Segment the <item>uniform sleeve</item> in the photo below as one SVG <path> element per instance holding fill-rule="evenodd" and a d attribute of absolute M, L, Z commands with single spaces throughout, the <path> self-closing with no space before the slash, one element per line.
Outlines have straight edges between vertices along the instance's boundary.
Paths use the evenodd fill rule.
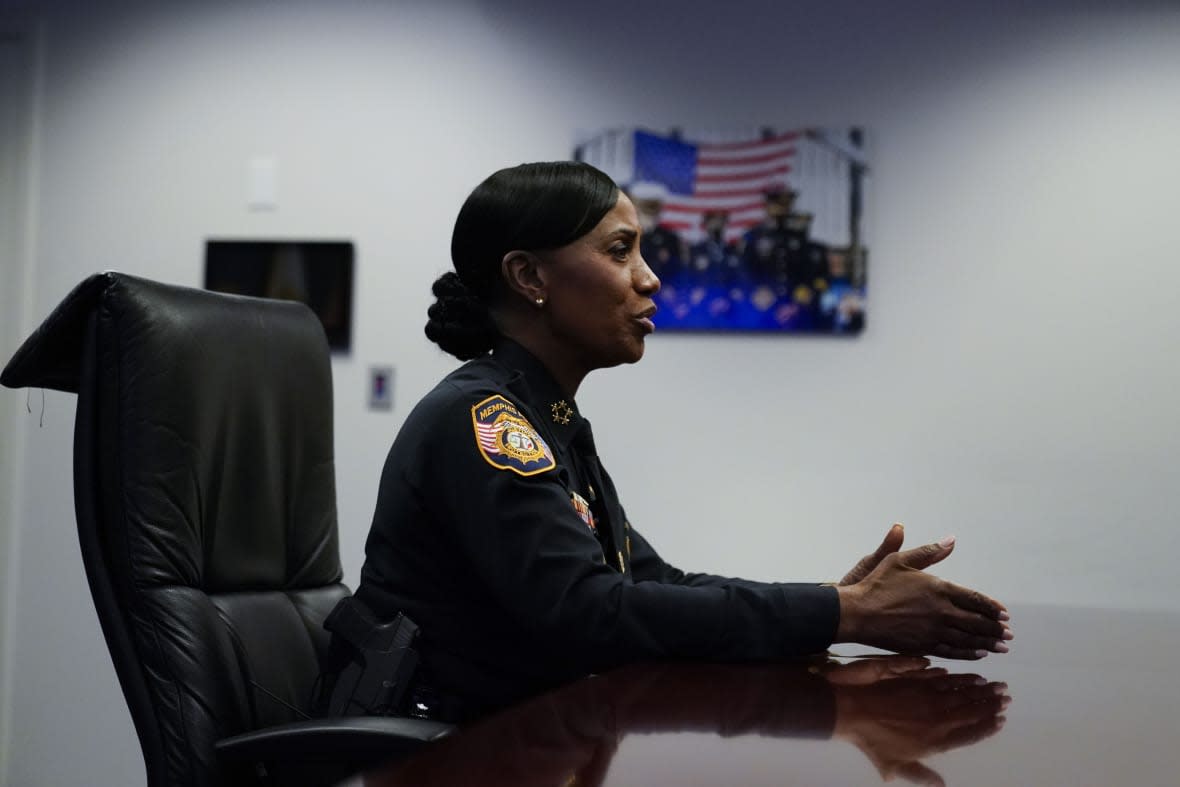
<path fill-rule="evenodd" d="M 566 486 L 567 470 L 560 465 L 530 473 L 496 466 L 479 444 L 471 408 L 479 399 L 456 397 L 456 406 L 444 408 L 429 440 L 423 443 L 421 469 L 429 478 L 430 498 L 422 502 L 447 529 L 456 550 L 477 575 L 493 606 L 526 630 L 568 644 L 567 651 L 584 655 L 587 668 L 598 669 L 641 659 L 684 659 L 741 661 L 766 660 L 822 651 L 832 642 L 838 621 L 838 600 L 833 588 L 742 583 L 636 581 L 606 565 L 598 541 L 575 511 Z M 658 556 L 643 542 L 644 563 L 653 565 Z"/>
<path fill-rule="evenodd" d="M 776 588 L 801 588 L 812 587 L 815 583 L 772 583 L 704 573 L 686 572 L 666 562 L 636 529 L 628 523 L 628 531 L 630 540 L 632 569 L 634 582 L 650 581 L 695 587 L 716 587 L 739 586 L 757 590 Z"/>

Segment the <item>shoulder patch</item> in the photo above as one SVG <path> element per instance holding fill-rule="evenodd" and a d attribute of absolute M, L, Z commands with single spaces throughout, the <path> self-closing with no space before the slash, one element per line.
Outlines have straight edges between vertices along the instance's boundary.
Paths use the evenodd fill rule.
<path fill-rule="evenodd" d="M 471 410 L 476 444 L 482 456 L 489 464 L 498 469 L 509 470 L 523 476 L 532 476 L 549 470 L 557 466 L 551 450 L 536 430 L 511 402 L 500 395 L 493 395 L 474 405 Z"/>

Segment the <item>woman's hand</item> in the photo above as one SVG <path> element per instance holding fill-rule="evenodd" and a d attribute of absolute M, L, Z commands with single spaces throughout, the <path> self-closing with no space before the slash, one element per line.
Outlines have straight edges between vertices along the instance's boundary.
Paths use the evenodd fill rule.
<path fill-rule="evenodd" d="M 823 676 L 832 684 L 837 708 L 834 736 L 852 742 L 868 757 L 885 781 L 900 777 L 917 784 L 944 785 L 942 777 L 923 763 L 923 759 L 952 749 L 970 745 L 994 734 L 1004 726 L 1004 712 L 1011 700 L 1005 683 L 986 681 L 978 675 L 948 674 L 945 669 L 920 666 L 924 660 L 892 656 L 836 666 Z"/>
<path fill-rule="evenodd" d="M 835 642 L 855 642 L 902 653 L 925 654 L 958 659 L 979 659 L 991 652 L 1008 652 L 1005 641 L 1013 638 L 1006 608 L 999 602 L 976 591 L 956 585 L 926 573 L 924 569 L 943 560 L 954 550 L 954 538 L 949 537 L 939 542 L 902 552 L 893 552 L 882 555 L 865 575 L 853 583 L 836 587 L 840 598 L 840 619 Z M 850 576 L 888 547 L 895 528 L 890 531 L 878 552 L 864 558 Z"/>
<path fill-rule="evenodd" d="M 896 523 L 891 526 L 880 546 L 873 552 L 864 557 L 843 577 L 837 586 L 845 586 L 855 584 L 865 578 L 888 555 L 900 551 L 904 538 L 904 528 L 902 524 Z"/>

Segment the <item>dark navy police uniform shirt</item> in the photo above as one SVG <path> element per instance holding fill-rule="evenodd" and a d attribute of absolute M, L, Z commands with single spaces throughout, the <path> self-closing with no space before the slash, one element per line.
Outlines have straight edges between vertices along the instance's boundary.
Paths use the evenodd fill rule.
<path fill-rule="evenodd" d="M 468 362 L 442 380 L 411 412 L 392 446 L 384 468 L 357 597 L 382 618 L 391 619 L 401 610 L 419 626 L 422 676 L 433 688 L 481 713 L 576 678 L 629 662 L 658 660 L 765 661 L 824 651 L 835 635 L 840 610 L 835 588 L 804 584 L 765 583 L 683 572 L 666 563 L 629 523 L 611 481 L 596 456 L 590 426 L 540 362 L 515 342 L 503 340 L 491 355 Z"/>

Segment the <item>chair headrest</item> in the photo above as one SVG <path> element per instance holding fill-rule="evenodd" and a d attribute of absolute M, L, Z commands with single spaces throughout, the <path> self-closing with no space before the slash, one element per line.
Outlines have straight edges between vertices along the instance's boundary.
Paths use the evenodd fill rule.
<path fill-rule="evenodd" d="M 92 275 L 77 285 L 26 340 L 12 357 L 0 375 L 0 384 L 11 388 L 34 387 L 46 388 L 72 393 L 78 393 L 82 350 L 87 320 L 102 298 L 104 292 L 123 277 L 112 271 Z"/>
<path fill-rule="evenodd" d="M 75 288 L 13 356 L 0 381 L 11 387 L 38 386 L 80 393 L 78 425 L 96 430 L 98 455 L 78 465 L 94 472 L 106 529 L 127 540 L 128 574 L 141 584 L 189 586 L 221 591 L 266 587 L 305 587 L 339 579 L 334 478 L 332 381 L 328 345 L 321 323 L 309 308 L 299 303 L 230 295 L 165 284 L 119 273 L 99 273 Z"/>

